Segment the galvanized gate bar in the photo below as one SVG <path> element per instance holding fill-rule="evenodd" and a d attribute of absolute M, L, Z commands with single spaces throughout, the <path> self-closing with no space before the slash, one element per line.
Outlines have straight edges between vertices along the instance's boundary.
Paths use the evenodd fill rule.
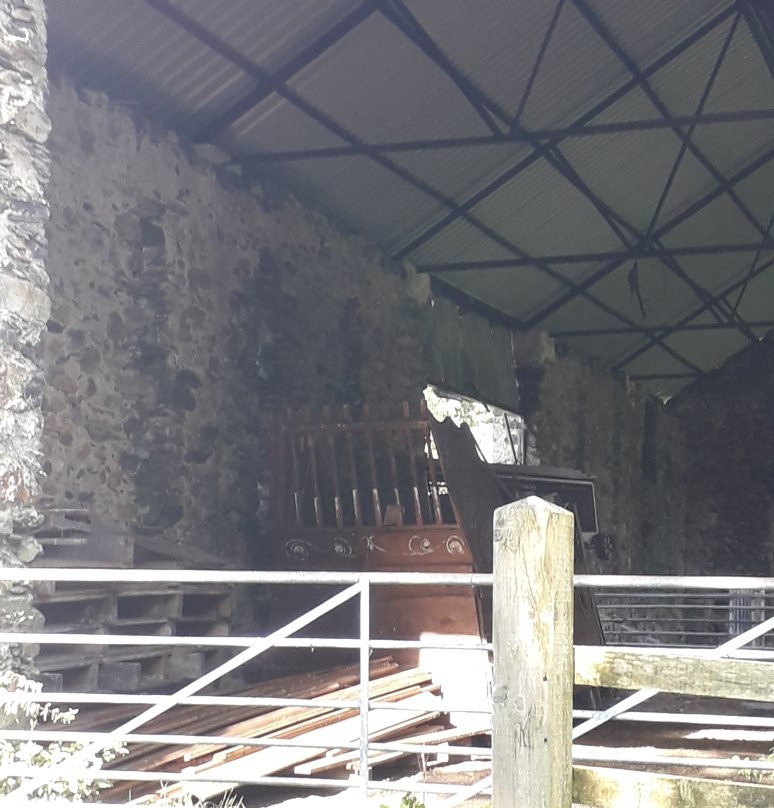
<path fill-rule="evenodd" d="M 359 593 L 361 585 L 355 584 L 338 593 L 268 636 L 257 641 L 254 647 L 245 650 L 168 697 L 167 701 L 154 705 L 137 716 L 105 734 L 104 740 L 87 746 L 74 755 L 65 764 L 49 767 L 42 776 L 39 771 L 32 778 L 0 798 L 0 804 L 5 803 L 18 804 L 21 798 L 27 796 L 42 784 L 63 775 L 72 776 L 74 767 L 100 752 L 109 746 L 114 736 L 129 733 L 177 705 L 177 699 L 194 694 L 272 647 L 274 641 L 292 634 L 346 602 Z"/>

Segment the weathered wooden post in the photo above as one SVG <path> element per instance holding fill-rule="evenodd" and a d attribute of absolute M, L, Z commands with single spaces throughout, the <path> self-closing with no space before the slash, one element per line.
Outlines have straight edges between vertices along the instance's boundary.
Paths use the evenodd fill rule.
<path fill-rule="evenodd" d="M 573 514 L 535 496 L 497 508 L 494 515 L 494 567 L 493 630 L 495 677 L 493 716 L 493 808 L 570 808 L 572 801 L 572 751 L 571 744 L 573 677 Z"/>

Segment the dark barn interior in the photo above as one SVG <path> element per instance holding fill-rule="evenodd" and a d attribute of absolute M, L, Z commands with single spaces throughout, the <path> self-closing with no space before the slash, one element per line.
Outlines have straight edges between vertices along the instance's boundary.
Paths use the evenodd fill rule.
<path fill-rule="evenodd" d="M 0 557 L 3 566 L 201 569 L 491 572 L 492 509 L 531 492 L 550 497 L 576 514 L 576 571 L 614 574 L 771 576 L 774 562 L 774 5 L 762 0 L 519 0 L 219 0 L 0 0 L 0 196 Z M 9 629 L 223 636 L 264 630 L 304 610 L 306 602 L 263 586 L 239 594 L 216 584 L 153 592 L 117 584 L 81 589 L 1 585 L 0 624 Z M 224 658 L 224 648 L 83 658 L 83 648 L 0 645 L 2 667 L 39 672 L 49 687 L 65 691 L 162 689 L 197 677 Z M 418 590 L 413 601 L 385 588 L 371 621 L 376 636 L 491 635 L 480 598 Z M 589 638 L 611 639 L 593 603 L 575 599 Z M 282 673 L 299 655 L 287 651 L 254 668 L 255 677 Z M 341 619 L 320 630 L 348 631 Z"/>

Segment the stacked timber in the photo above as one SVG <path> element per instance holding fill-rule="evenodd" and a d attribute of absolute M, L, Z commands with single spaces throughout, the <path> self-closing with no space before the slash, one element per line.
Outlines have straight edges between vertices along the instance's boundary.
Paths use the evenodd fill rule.
<path fill-rule="evenodd" d="M 33 595 L 34 604 L 44 617 L 46 634 L 114 634 L 166 636 L 227 636 L 233 607 L 232 591 L 226 586 L 191 584 L 179 585 L 45 582 L 36 584 Z M 140 646 L 43 644 L 36 662 L 46 689 L 76 692 L 141 692 L 196 679 L 223 660 L 224 651 L 205 647 Z M 32 566 L 79 568 L 224 568 L 223 560 L 196 548 L 177 544 L 155 537 L 136 537 L 104 525 L 83 508 L 52 507 L 45 510 L 43 521 L 30 535 L 43 549 Z"/>
<path fill-rule="evenodd" d="M 208 800 L 247 780 L 274 775 L 340 776 L 345 778 L 358 770 L 359 752 L 351 747 L 359 743 L 361 723 L 357 705 L 361 692 L 357 665 L 292 676 L 255 685 L 234 695 L 256 698 L 279 697 L 310 700 L 320 705 L 271 708 L 256 706 L 216 707 L 181 705 L 156 718 L 138 731 L 144 734 L 204 735 L 202 742 L 187 746 L 129 743 L 128 754 L 113 764 L 111 768 L 158 773 L 162 782 L 163 774 L 182 773 L 201 780 L 195 783 L 164 785 L 163 793 L 168 797 L 191 797 Z M 390 657 L 373 661 L 370 666 L 368 727 L 370 741 L 433 745 L 465 742 L 490 730 L 487 716 L 478 727 L 452 728 L 442 710 L 440 689 L 429 673 L 418 668 L 400 668 Z M 86 731 L 109 731 L 137 714 L 138 708 L 117 706 L 82 712 L 73 728 Z M 111 800 L 152 793 L 153 785 L 120 780 L 104 797 Z M 391 763 L 412 752 L 372 750 L 369 755 L 369 769 Z M 388 709 L 379 705 L 398 703 L 406 709 Z M 331 701 L 353 705 L 349 707 L 329 706 Z M 232 743 L 214 742 L 212 737 L 230 739 Z M 283 745 L 291 739 L 300 745 Z M 207 776 L 216 778 L 218 782 L 206 781 Z"/>

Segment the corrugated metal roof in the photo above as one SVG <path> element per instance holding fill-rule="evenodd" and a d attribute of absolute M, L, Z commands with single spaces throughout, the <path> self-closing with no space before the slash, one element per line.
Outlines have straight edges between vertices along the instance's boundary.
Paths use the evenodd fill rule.
<path fill-rule="evenodd" d="M 200 39 L 164 15 L 164 0 L 55 0 L 50 3 L 50 63 L 82 85 L 98 87 L 184 135 L 195 135 L 258 86 L 236 61 L 245 60 L 271 72 L 285 69 L 304 53 L 308 58 L 287 83 L 312 108 L 303 110 L 272 92 L 212 136 L 233 155 L 401 141 L 488 137 L 488 115 L 505 134 L 522 98 L 557 5 L 543 0 L 491 0 L 473 5 L 467 0 L 404 0 L 409 11 L 488 111 L 483 117 L 445 71 L 385 14 L 372 7 L 338 41 L 309 54 L 315 43 L 359 11 L 359 0 L 165 0 L 209 35 Z M 392 252 L 413 244 L 406 256 L 415 263 L 508 260 L 521 250 L 537 255 L 621 251 L 621 241 L 586 197 L 544 159 L 539 159 L 470 206 L 473 216 L 517 247 L 513 251 L 450 211 L 439 196 L 463 205 L 533 151 L 525 141 L 471 144 L 384 154 L 401 170 L 417 178 L 413 184 L 363 154 L 285 161 L 257 169 L 278 178 L 340 222 Z M 734 8 L 725 0 L 587 0 L 603 25 L 642 70 L 724 11 L 725 19 L 649 76 L 650 85 L 671 115 L 693 116 L 732 22 Z M 630 90 L 591 120 L 592 126 L 661 118 L 658 109 L 641 88 L 632 89 L 631 73 L 593 29 L 573 0 L 566 0 L 523 110 L 521 122 L 531 129 L 565 126 L 623 85 Z M 560 154 L 588 187 L 641 235 L 647 231 L 680 147 L 680 137 L 665 127 L 564 139 Z M 724 194 L 667 233 L 662 242 L 671 247 L 759 241 L 773 208 L 774 160 L 735 186 L 757 226 Z M 643 319 L 629 287 L 630 260 L 590 288 L 591 294 L 636 323 L 666 325 L 690 314 L 699 305 L 695 292 L 654 260 L 640 261 L 640 286 L 649 311 Z M 536 267 L 445 273 L 444 280 L 514 317 L 529 317 L 567 294 L 567 287 Z M 747 25 L 740 21 L 703 112 L 712 114 L 774 109 L 774 85 Z M 696 125 L 693 141 L 721 174 L 731 175 L 773 146 L 772 118 Z M 718 180 L 690 151 L 686 153 L 656 223 L 657 228 L 713 190 Z M 714 294 L 743 276 L 753 257 L 747 253 L 681 257 L 678 263 L 692 279 Z M 675 333 L 674 348 L 700 367 L 711 367 L 739 346 L 734 331 Z M 574 297 L 542 323 L 552 330 L 619 328 L 622 322 L 589 300 Z M 572 337 L 574 347 L 613 365 L 645 341 L 642 335 Z M 773 270 L 752 281 L 739 310 L 753 321 L 774 320 Z M 653 346 L 625 367 L 633 374 L 685 372 L 685 364 Z M 577 284 L 603 264 L 591 261 L 551 267 Z M 668 379 L 652 382 L 654 390 L 675 391 L 685 381 Z"/>

